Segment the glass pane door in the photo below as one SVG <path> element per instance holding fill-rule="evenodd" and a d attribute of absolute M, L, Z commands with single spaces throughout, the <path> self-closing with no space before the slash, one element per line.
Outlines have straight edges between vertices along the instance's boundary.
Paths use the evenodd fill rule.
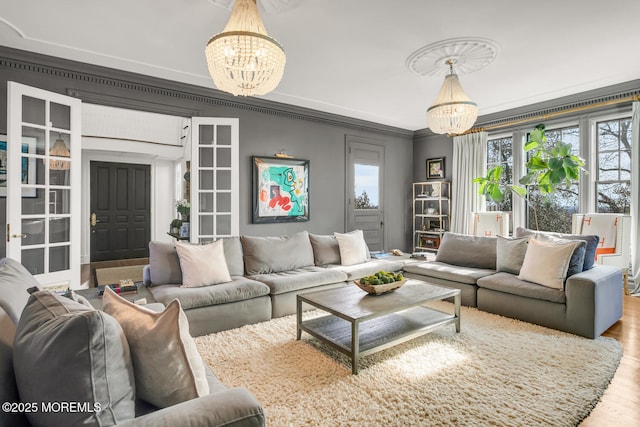
<path fill-rule="evenodd" d="M 203 243 L 215 240 L 222 237 L 237 236 L 239 232 L 239 164 L 238 159 L 239 123 L 238 119 L 204 118 L 192 118 L 192 124 L 191 197 L 191 241 L 195 243 Z"/>
<path fill-rule="evenodd" d="M 8 157 L 7 188 L 7 256 L 20 261 L 43 285 L 56 284 L 68 284 L 77 288 L 80 283 L 79 227 L 80 221 L 74 214 L 79 212 L 79 186 L 72 187 L 80 178 L 80 100 L 18 84 L 9 81 L 9 118 L 7 152 Z"/>

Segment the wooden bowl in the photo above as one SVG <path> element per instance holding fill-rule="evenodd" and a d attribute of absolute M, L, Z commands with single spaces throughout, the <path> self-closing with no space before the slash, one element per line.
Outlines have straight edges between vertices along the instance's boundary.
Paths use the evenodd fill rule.
<path fill-rule="evenodd" d="M 354 281 L 357 286 L 371 295 L 379 295 L 391 292 L 401 287 L 406 283 L 407 279 L 406 278 L 399 281 L 392 282 L 387 284 L 373 285 L 362 285 L 358 280 Z"/>

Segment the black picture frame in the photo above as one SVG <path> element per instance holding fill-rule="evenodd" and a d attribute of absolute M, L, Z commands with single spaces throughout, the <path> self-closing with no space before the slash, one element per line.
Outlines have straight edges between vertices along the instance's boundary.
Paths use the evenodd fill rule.
<path fill-rule="evenodd" d="M 252 222 L 256 224 L 265 223 L 298 222 L 309 221 L 310 216 L 309 207 L 309 160 L 290 158 L 284 158 L 252 156 L 253 178 L 253 203 Z"/>
<path fill-rule="evenodd" d="M 439 158 L 432 158 L 426 160 L 426 177 L 429 181 L 429 179 L 445 179 L 445 157 L 441 157 Z"/>

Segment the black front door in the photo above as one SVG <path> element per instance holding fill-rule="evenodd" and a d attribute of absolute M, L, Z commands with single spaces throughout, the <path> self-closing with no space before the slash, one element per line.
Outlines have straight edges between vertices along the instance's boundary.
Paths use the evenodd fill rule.
<path fill-rule="evenodd" d="M 146 165 L 92 161 L 90 165 L 91 183 L 91 262 L 148 257 L 148 245 L 150 238 L 150 166 Z"/>

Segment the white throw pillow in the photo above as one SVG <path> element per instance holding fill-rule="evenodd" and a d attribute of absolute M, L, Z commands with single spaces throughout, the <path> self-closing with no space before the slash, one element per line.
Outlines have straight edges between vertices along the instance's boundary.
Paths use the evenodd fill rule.
<path fill-rule="evenodd" d="M 204 363 L 189 332 L 189 324 L 178 299 L 172 300 L 162 312 L 156 312 L 130 302 L 119 296 L 107 286 L 103 296 L 103 311 L 116 319 L 120 324 L 130 347 L 136 386 L 136 395 L 159 408 L 164 408 L 202 396 L 209 394 L 209 387 Z"/>
<path fill-rule="evenodd" d="M 341 259 L 341 265 L 345 266 L 359 264 L 370 260 L 370 255 L 363 234 L 362 230 L 356 230 L 348 233 L 334 233 L 338 243 Z"/>
<path fill-rule="evenodd" d="M 549 241 L 544 241 L 530 238 L 518 279 L 524 280 L 552 288 L 562 290 L 564 289 L 564 283 L 572 255 L 576 247 L 579 242 L 573 241 L 567 241 L 564 243 Z"/>
<path fill-rule="evenodd" d="M 212 243 L 204 245 L 197 245 L 186 243 L 176 242 L 176 249 L 179 259 L 182 272 L 182 287 L 199 287 L 229 282 L 232 280 L 230 276 L 224 253 L 223 240 L 218 240 Z"/>

